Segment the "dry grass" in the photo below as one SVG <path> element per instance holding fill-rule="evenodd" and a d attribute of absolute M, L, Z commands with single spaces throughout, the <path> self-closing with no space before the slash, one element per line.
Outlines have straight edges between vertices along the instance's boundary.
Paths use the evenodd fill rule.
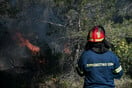
<path fill-rule="evenodd" d="M 128 77 L 123 77 L 123 78 L 119 80 L 115 80 L 115 82 L 116 88 L 132 88 L 132 79 L 131 79 Z"/>

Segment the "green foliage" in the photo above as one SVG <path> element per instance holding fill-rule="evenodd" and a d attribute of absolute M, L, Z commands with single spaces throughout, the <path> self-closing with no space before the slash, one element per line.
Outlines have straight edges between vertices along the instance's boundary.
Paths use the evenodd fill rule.
<path fill-rule="evenodd" d="M 132 44 L 128 45 L 128 44 L 125 40 L 121 39 L 123 40 L 120 40 L 120 42 L 117 42 L 115 48 L 115 52 L 121 59 L 120 60 L 123 66 L 124 70 L 124 72 L 127 72 L 132 64 L 132 60 L 131 56 L 132 58 L 131 52 L 132 54 Z"/>
<path fill-rule="evenodd" d="M 130 39 L 130 43 L 125 39 L 128 37 L 131 39 L 132 37 L 131 26 L 132 28 L 131 22 L 132 20 L 125 20 L 125 18 L 122 24 L 115 24 L 111 22 L 107 23 L 105 28 L 107 33 L 107 39 L 114 45 L 113 49 L 114 47 L 113 51 L 119 56 L 121 63 L 123 67 L 124 72 L 127 73 L 128 73 L 132 65 L 132 53 L 131 55 L 132 51 L 132 39 L 131 41 Z"/>
<path fill-rule="evenodd" d="M 60 85 L 61 87 L 62 88 L 68 88 L 69 84 L 69 82 L 65 81 L 61 81 Z"/>

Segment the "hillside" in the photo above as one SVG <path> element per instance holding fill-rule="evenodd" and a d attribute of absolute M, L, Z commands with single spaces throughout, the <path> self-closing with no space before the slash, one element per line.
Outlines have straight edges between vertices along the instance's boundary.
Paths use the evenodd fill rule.
<path fill-rule="evenodd" d="M 75 69 L 76 65 L 81 53 L 83 52 L 86 41 L 87 33 L 93 26 L 97 25 L 101 25 L 105 28 L 107 37 L 106 39 L 111 42 L 112 46 L 111 50 L 117 54 L 120 59 L 124 71 L 124 75 L 121 80 L 115 80 L 116 86 L 118 88 L 130 88 L 132 85 L 132 70 L 131 72 L 132 64 L 132 28 L 132 0 L 1 0 L 0 3 L 0 74 L 3 88 L 48 88 L 81 88 L 83 85 L 83 78 L 79 77 Z"/>

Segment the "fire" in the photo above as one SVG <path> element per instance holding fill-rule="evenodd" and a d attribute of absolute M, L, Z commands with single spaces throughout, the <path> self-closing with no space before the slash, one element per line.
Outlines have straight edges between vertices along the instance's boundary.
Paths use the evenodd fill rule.
<path fill-rule="evenodd" d="M 68 44 L 64 44 L 64 50 L 63 48 L 64 53 L 69 54 L 71 54 L 71 52 L 70 48 Z"/>
<path fill-rule="evenodd" d="M 48 62 L 47 61 L 43 59 L 42 60 L 38 60 L 39 65 L 40 64 L 44 64 Z"/>
<path fill-rule="evenodd" d="M 24 39 L 21 33 L 17 32 L 19 33 L 16 33 L 16 35 L 21 43 L 20 42 L 20 46 L 25 46 L 30 50 L 31 50 L 33 54 L 35 54 L 39 52 L 40 50 L 40 48 L 39 47 L 34 45 L 31 43 L 30 43 L 28 39 Z"/>

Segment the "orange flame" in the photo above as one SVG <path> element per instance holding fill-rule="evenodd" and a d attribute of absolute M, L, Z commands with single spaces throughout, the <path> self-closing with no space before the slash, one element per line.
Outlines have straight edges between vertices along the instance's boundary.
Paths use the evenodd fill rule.
<path fill-rule="evenodd" d="M 34 45 L 29 42 L 29 40 L 23 38 L 22 34 L 20 33 L 16 33 L 16 35 L 20 41 L 21 42 L 20 46 L 25 46 L 30 50 L 31 50 L 33 54 L 35 54 L 39 52 L 40 50 L 40 48 L 39 47 Z"/>

